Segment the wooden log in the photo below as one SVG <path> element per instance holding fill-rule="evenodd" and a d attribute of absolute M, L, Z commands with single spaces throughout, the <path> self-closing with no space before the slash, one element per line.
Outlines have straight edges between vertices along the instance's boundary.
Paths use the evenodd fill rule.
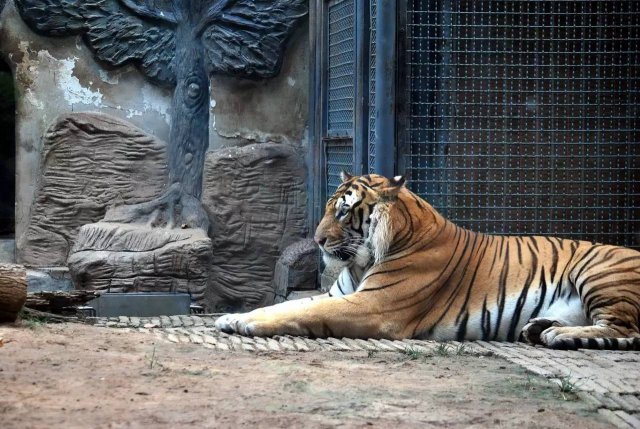
<path fill-rule="evenodd" d="M 75 313 L 75 310 L 70 311 L 70 308 L 83 305 L 89 301 L 99 296 L 100 292 L 85 290 L 78 290 L 76 291 L 52 291 L 36 292 L 27 294 L 25 307 L 45 312 L 58 314 L 68 312 Z"/>
<path fill-rule="evenodd" d="M 20 310 L 23 306 L 26 300 L 27 290 L 27 283 L 26 270 L 22 265 L 0 263 L 0 322 L 11 322 L 15 321 Z"/>
<path fill-rule="evenodd" d="M 80 318 L 73 316 L 65 316 L 41 311 L 29 308 L 25 306 L 21 312 L 21 319 L 27 317 L 32 319 L 36 319 L 42 322 L 47 323 L 77 322 Z"/>

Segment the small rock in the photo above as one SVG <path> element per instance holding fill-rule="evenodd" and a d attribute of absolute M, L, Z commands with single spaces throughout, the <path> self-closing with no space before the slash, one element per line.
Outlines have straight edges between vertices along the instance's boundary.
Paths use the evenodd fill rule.
<path fill-rule="evenodd" d="M 297 242 L 286 248 L 282 253 L 276 264 L 274 276 L 273 285 L 276 295 L 276 302 L 282 302 L 289 291 L 294 290 L 313 290 L 317 289 L 318 266 L 319 251 L 317 246 L 313 240 L 309 239 L 305 239 Z"/>
<path fill-rule="evenodd" d="M 182 322 L 179 316 L 169 316 L 169 317 L 171 321 L 171 325 L 176 328 L 179 327 L 183 326 Z"/>

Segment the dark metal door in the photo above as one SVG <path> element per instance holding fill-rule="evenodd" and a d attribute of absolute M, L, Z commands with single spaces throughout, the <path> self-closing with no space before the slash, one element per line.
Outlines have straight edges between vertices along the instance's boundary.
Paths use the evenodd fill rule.
<path fill-rule="evenodd" d="M 366 88 L 367 79 L 361 72 L 368 61 L 363 51 L 365 34 L 365 21 L 367 14 L 362 1 L 354 0 L 331 0 L 325 2 L 324 23 L 324 72 L 322 89 L 324 97 L 322 143 L 324 151 L 324 181 L 323 200 L 334 193 L 341 182 L 340 177 L 341 170 L 360 175 L 363 171 L 363 160 L 366 153 L 366 131 L 365 118 L 368 95 Z"/>

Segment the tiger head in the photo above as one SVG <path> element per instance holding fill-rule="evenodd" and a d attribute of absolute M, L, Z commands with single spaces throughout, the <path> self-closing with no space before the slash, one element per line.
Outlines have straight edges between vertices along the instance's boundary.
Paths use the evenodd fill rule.
<path fill-rule="evenodd" d="M 391 179 L 378 175 L 352 176 L 344 172 L 341 175 L 342 183 L 327 203 L 324 215 L 316 230 L 314 239 L 321 249 L 325 263 L 337 267 L 355 264 L 364 267 L 373 259 L 378 262 L 384 256 L 392 238 L 391 223 L 388 218 L 388 206 L 393 202 L 404 187 L 405 180 L 401 175 Z"/>

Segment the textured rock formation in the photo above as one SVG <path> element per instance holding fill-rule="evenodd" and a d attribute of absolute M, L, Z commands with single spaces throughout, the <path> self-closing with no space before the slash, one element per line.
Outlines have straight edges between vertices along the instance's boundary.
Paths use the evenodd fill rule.
<path fill-rule="evenodd" d="M 124 121 L 107 115 L 94 113 L 68 114 L 57 119 L 44 136 L 42 162 L 42 175 L 37 187 L 36 197 L 28 225 L 18 242 L 17 261 L 29 266 L 47 266 L 64 265 L 80 226 L 101 220 L 111 203 L 134 204 L 147 201 L 161 194 L 167 182 L 166 155 L 165 144 Z"/>
<path fill-rule="evenodd" d="M 14 264 L 0 264 L 0 322 L 12 322 L 16 320 L 18 313 L 26 301 L 27 293 L 27 286 L 26 271 L 23 266 Z"/>
<path fill-rule="evenodd" d="M 265 143 L 237 148 L 230 148 L 208 154 L 205 163 L 203 196 L 202 201 L 211 221 L 210 235 L 213 241 L 213 266 L 206 300 L 209 310 L 232 311 L 246 310 L 273 303 L 275 296 L 272 281 L 276 262 L 280 254 L 286 247 L 304 236 L 306 195 L 304 182 L 305 174 L 302 155 L 294 147 L 272 143 Z"/>
<path fill-rule="evenodd" d="M 305 239 L 288 246 L 282 253 L 276 264 L 274 273 L 273 286 L 276 293 L 276 302 L 281 302 L 288 298 L 291 291 L 314 290 L 317 288 L 319 249 L 315 242 L 311 239 Z"/>
<path fill-rule="evenodd" d="M 195 302 L 203 303 L 204 295 L 209 277 L 212 260 L 211 241 L 202 229 L 153 228 L 145 225 L 102 222 L 83 226 L 68 261 L 69 268 L 76 288 L 117 292 L 189 292 Z"/>

